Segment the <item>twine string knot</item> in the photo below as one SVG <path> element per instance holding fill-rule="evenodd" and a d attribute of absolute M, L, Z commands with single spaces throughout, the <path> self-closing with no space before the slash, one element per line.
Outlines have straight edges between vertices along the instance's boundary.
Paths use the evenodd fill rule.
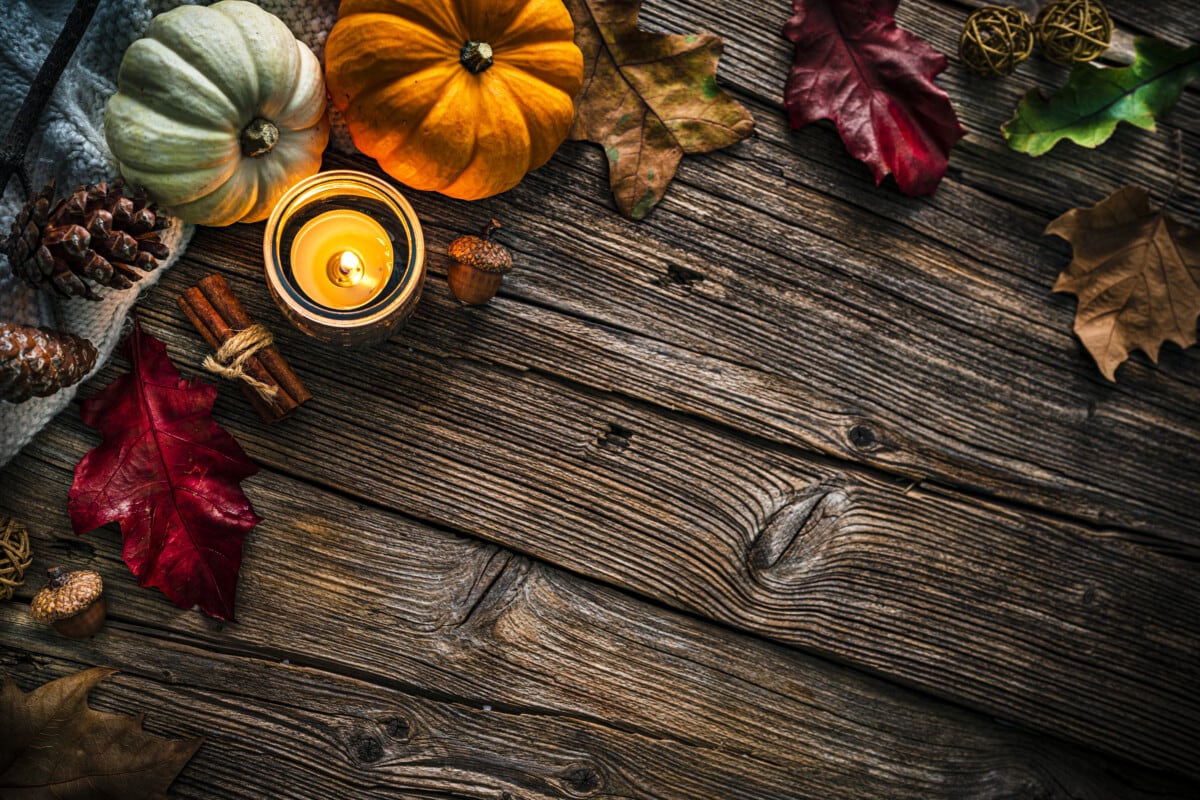
<path fill-rule="evenodd" d="M 236 333 L 221 346 L 214 356 L 206 356 L 202 366 L 211 373 L 233 381 L 241 380 L 254 389 L 264 400 L 273 401 L 278 393 L 278 387 L 259 380 L 246 373 L 244 366 L 247 360 L 260 350 L 273 344 L 273 335 L 263 326 L 257 323 Z"/>

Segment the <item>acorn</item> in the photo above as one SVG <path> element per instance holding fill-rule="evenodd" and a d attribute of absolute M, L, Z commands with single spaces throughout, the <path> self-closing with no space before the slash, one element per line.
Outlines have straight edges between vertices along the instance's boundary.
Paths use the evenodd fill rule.
<path fill-rule="evenodd" d="M 480 305 L 489 301 L 496 293 L 505 275 L 513 266 L 512 258 L 507 248 L 491 239 L 493 232 L 501 227 L 500 222 L 492 218 L 479 236 L 468 235 L 460 237 L 451 242 L 447 252 L 451 260 L 447 273 L 449 285 L 457 299 L 468 305 Z"/>
<path fill-rule="evenodd" d="M 48 570 L 49 581 L 33 598 L 30 608 L 31 614 L 36 621 L 46 624 L 52 624 L 55 629 L 69 638 L 80 639 L 93 635 L 103 626 L 106 615 L 106 604 L 103 594 L 103 582 L 99 573 L 89 570 L 70 571 L 60 566 Z"/>

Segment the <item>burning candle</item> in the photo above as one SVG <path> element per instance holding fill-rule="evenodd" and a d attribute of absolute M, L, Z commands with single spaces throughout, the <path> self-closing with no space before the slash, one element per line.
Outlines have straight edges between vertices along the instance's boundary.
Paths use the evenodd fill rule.
<path fill-rule="evenodd" d="M 383 226 L 367 215 L 350 209 L 338 209 L 321 214 L 304 223 L 292 241 L 290 261 L 299 288 L 316 303 L 331 309 L 344 310 L 357 309 L 368 303 L 382 292 L 391 276 L 394 256 L 391 242 Z"/>
<path fill-rule="evenodd" d="M 415 212 L 395 188 L 369 174 L 349 171 L 332 171 L 315 175 L 291 188 L 274 209 L 265 231 L 264 250 L 268 285 L 280 308 L 298 328 L 320 339 L 350 345 L 386 338 L 412 311 L 421 294 L 425 274 L 423 237 Z"/>

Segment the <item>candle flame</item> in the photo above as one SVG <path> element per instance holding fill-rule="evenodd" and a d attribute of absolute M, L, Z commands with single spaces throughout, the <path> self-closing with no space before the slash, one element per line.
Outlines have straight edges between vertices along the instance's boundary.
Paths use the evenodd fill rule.
<path fill-rule="evenodd" d="M 361 265 L 360 259 L 353 251 L 343 251 L 340 260 L 340 271 L 344 274 L 348 275 Z"/>
<path fill-rule="evenodd" d="M 362 280 L 366 271 L 361 257 L 355 252 L 351 250 L 344 250 L 335 253 L 328 262 L 326 271 L 329 279 L 334 285 L 343 288 L 348 288 L 358 285 Z"/>

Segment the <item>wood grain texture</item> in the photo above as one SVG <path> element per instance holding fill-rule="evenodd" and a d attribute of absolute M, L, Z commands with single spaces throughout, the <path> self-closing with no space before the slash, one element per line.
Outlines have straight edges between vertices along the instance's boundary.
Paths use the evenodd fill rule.
<path fill-rule="evenodd" d="M 1041 233 L 1049 219 L 1134 181 L 1163 199 L 1176 178 L 1178 131 L 1185 165 L 1172 212 L 1192 222 L 1200 215 L 1200 92 L 1192 87 L 1156 133 L 1123 127 L 1098 151 L 1066 145 L 1037 160 L 1008 150 L 997 129 L 1029 86 L 1058 87 L 1067 71 L 1033 57 L 1007 80 L 984 82 L 954 64 L 940 77 L 968 129 L 934 198 L 905 199 L 850 158 L 830 125 L 787 131 L 779 103 L 790 53 L 780 34 L 788 4 L 652 1 L 642 9 L 646 27 L 674 32 L 716 31 L 727 41 L 719 80 L 755 113 L 757 135 L 733 148 L 684 162 L 664 201 L 642 225 L 614 214 L 602 153 L 573 143 L 506 195 L 472 204 L 408 192 L 425 225 L 432 277 L 415 319 L 385 347 L 351 353 L 313 343 L 286 325 L 261 285 L 261 225 L 203 231 L 142 306 L 145 323 L 186 366 L 204 352 L 170 299 L 211 270 L 224 273 L 318 396 L 292 420 L 267 432 L 235 392 L 223 391 L 216 413 L 268 472 L 251 490 L 269 522 L 250 539 L 238 626 L 222 627 L 131 586 L 111 533 L 79 540 L 61 532 L 69 470 L 95 438 L 71 418 L 58 421 L 0 476 L 0 506 L 38 522 L 39 558 L 96 564 L 115 585 L 113 635 L 77 648 L 29 626 L 17 605 L 0 606 L 0 663 L 55 674 L 84 663 L 118 663 L 130 674 L 106 702 L 133 711 L 140 696 L 181 700 L 180 734 L 219 723 L 218 746 L 184 777 L 187 797 L 309 796 L 317 784 L 334 796 L 463 797 L 1193 797 L 1196 788 L 954 709 L 928 694 L 1120 757 L 1200 777 L 1200 351 L 1167 348 L 1157 368 L 1138 354 L 1107 384 L 1070 332 L 1075 300 L 1048 292 L 1070 252 Z M 443 286 L 445 244 L 495 215 L 518 264 L 490 307 L 461 309 Z M 1155 32 L 1181 44 L 1196 37 L 1194 3 L 1110 1 L 1123 32 Z M 950 53 L 970 4 L 901 2 L 900 23 Z M 430 736 L 414 754 L 386 736 L 392 708 Z M 329 166 L 373 169 L 365 159 L 331 157 Z M 662 609 L 660 603 L 749 633 L 745 634 Z M 262 772 L 247 782 L 239 758 Z M 83 393 L 113 378 L 110 366 Z"/>
<path fill-rule="evenodd" d="M 533 350 L 535 342 L 561 360 L 600 372 L 602 365 L 554 332 L 569 328 L 534 309 L 513 309 L 525 327 L 490 328 L 514 303 L 502 301 L 483 314 L 460 310 L 440 282 L 433 282 L 403 338 L 350 363 L 344 351 L 299 341 L 235 262 L 229 279 L 254 316 L 280 331 L 281 346 L 316 396 L 312 411 L 277 429 L 263 430 L 237 399 L 219 401 L 240 441 L 258 462 L 342 493 L 512 548 L 582 574 L 786 643 L 808 648 L 1007 719 L 1130 758 L 1195 774 L 1194 754 L 1200 735 L 1200 598 L 1194 565 L 1082 527 L 827 463 L 651 406 L 588 390 L 530 370 L 465 359 L 453 349 L 464 338 Z M 143 307 L 146 325 L 169 341 L 182 363 L 198 363 L 202 348 L 173 307 L 152 301 Z M 187 262 L 164 277 L 165 295 L 196 276 Z M 428 353 L 423 342 L 438 342 L 448 353 Z M 209 262 L 222 257 L 214 247 L 200 247 Z"/>
<path fill-rule="evenodd" d="M 826 125 L 786 133 L 778 106 L 787 59 L 786 41 L 770 47 L 779 25 L 778 8 L 760 4 L 731 16 L 718 1 L 692 4 L 649 4 L 643 13 L 649 24 L 670 30 L 720 29 L 728 44 L 722 72 L 726 82 L 767 102 L 753 107 L 758 125 L 756 139 L 681 170 L 678 187 L 635 239 L 598 215 L 589 215 L 543 258 L 531 257 L 521 296 L 784 379 L 818 409 L 815 420 L 793 403 L 791 441 L 1081 516 L 1096 523 L 1167 532 L 1195 546 L 1198 522 L 1187 510 L 1200 495 L 1194 408 L 1197 403 L 1196 355 L 1170 350 L 1163 370 L 1146 369 L 1140 355 L 1113 387 L 1101 378 L 1070 332 L 1074 301 L 1048 291 L 1067 258 L 1066 246 L 1040 236 L 1046 222 L 1075 204 L 1091 204 L 1132 179 L 1165 196 L 1174 178 L 1176 159 L 1171 124 L 1158 135 L 1127 128 L 1099 151 L 1068 146 L 1038 160 L 1008 150 L 996 130 L 1034 80 L 1051 89 L 1066 72 L 1037 58 L 1024 73 L 1002 82 L 976 79 L 953 67 L 942 77 L 970 133 L 951 158 L 951 176 L 931 201 L 911 200 L 869 185 L 866 168 L 852 161 Z M 539 242 L 554 242 L 559 220 L 603 188 L 600 156 L 585 150 L 570 164 L 581 172 L 566 180 L 555 174 L 538 187 L 554 222 L 534 223 Z M 906 3 L 902 22 L 951 53 L 965 9 Z M 853 421 L 834 428 L 818 414 L 831 409 L 872 420 L 884 431 L 889 446 L 865 453 L 847 440 Z M 1169 119 L 1191 133 L 1184 140 L 1190 177 L 1197 162 L 1197 94 L 1191 91 Z M 1194 180 L 1185 180 L 1176 206 L 1185 216 L 1198 210 Z M 581 252 L 590 274 L 566 282 L 555 276 Z M 555 184 L 573 187 L 573 196 L 557 207 Z M 592 245 L 586 230 L 605 224 L 603 242 Z M 669 279 L 680 272 L 694 276 L 681 287 Z"/>
<path fill-rule="evenodd" d="M 1155 181 L 1166 178 L 1165 190 L 1176 169 L 1174 129 L 1195 130 L 1198 90 L 1194 86 L 1185 93 L 1184 102 L 1169 114 L 1161 131 L 1154 133 L 1122 127 L 1116 137 L 1097 150 L 1066 145 L 1037 160 L 1008 149 L 998 127 L 1011 116 L 1019 99 L 1034 86 L 1050 94 L 1064 83 L 1070 68 L 1048 62 L 1036 52 L 1010 76 L 998 80 L 976 76 L 962 67 L 957 58 L 958 37 L 969 13 L 984 2 L 900 2 L 896 12 L 897 22 L 948 55 L 949 66 L 935 81 L 947 91 L 968 134 L 953 150 L 948 181 L 941 186 L 966 184 L 986 194 L 1002 197 L 1017 207 L 1039 209 L 1057 215 L 1065 204 L 1107 182 L 1124 180 Z M 651 2 L 643 5 L 641 20 L 646 27 L 664 31 L 705 30 L 720 32 L 726 44 L 719 78 L 726 85 L 776 109 L 781 116 L 784 82 L 792 51 L 780 34 L 788 9 L 766 4 L 747 4 L 734 15 L 718 0 L 698 0 L 692 3 Z M 889 198 L 912 210 L 946 206 L 937 196 L 921 200 L 909 200 L 869 187 L 870 171 L 847 156 L 832 126 L 818 124 L 791 134 L 805 147 L 795 162 L 803 176 L 810 165 L 827 164 L 845 177 L 826 186 L 832 194 L 860 201 Z M 1108 4 L 1115 18 L 1116 37 L 1125 48 L 1132 34 L 1147 34 L 1147 21 L 1152 21 L 1154 34 L 1181 46 L 1197 42 L 1196 7 L 1185 0 L 1149 3 L 1130 0 L 1123 4 Z M 1197 196 L 1189 190 L 1181 207 L 1195 209 Z M 757 123 L 766 116 L 755 111 Z M 1029 0 L 1024 5 L 1043 5 Z"/>
<path fill-rule="evenodd" d="M 593 356 L 581 364 L 570 354 L 512 339 L 459 335 L 453 344 L 472 357 L 500 358 L 521 369 L 530 367 L 671 407 L 679 406 L 745 431 L 913 476 L 971 487 L 964 469 L 980 478 L 974 488 L 1098 521 L 1144 528 L 1130 516 L 1135 506 L 1164 522 L 1176 552 L 1200 553 L 1191 501 L 1200 494 L 1200 437 L 1193 409 L 1200 406 L 1200 387 L 1184 384 L 1192 352 L 1164 355 L 1175 374 L 1149 370 L 1144 386 L 1108 385 L 1070 334 L 1071 299 L 1053 295 L 1023 276 L 1015 289 L 997 285 L 1013 278 L 991 260 L 969 263 L 973 243 L 940 244 L 963 226 L 947 215 L 925 231 L 924 248 L 939 251 L 910 266 L 892 259 L 896 253 L 917 252 L 911 227 L 864 217 L 842 245 L 805 232 L 789 220 L 755 213 L 679 182 L 672 207 L 687 202 L 697 219 L 673 218 L 651 236 L 634 236 L 600 209 L 575 223 L 584 196 L 550 200 L 556 186 L 535 176 L 527 181 L 543 192 L 525 208 L 506 208 L 510 237 L 525 271 L 512 274 L 501 293 L 548 313 L 547 325 L 569 329 Z M 421 197 L 433 207 L 425 210 L 431 252 L 440 253 L 457 232 L 439 227 L 452 217 L 439 201 Z M 846 215 L 847 209 L 822 211 L 822 198 L 817 194 L 794 202 L 794 219 Z M 208 241 L 205 262 L 225 266 L 243 258 L 238 245 Z M 787 205 L 781 185 L 740 191 L 766 208 Z M 399 339 L 408 346 L 446 349 L 442 340 L 423 332 Z M 1063 245 L 1046 239 L 1038 245 L 1047 282 L 1058 270 L 1044 266 Z M 714 208 L 729 219 L 738 236 L 709 228 Z M 746 275 L 770 265 L 774 286 L 754 286 Z M 967 285 L 947 289 L 922 278 L 922 269 Z M 974 221 L 983 230 L 1004 209 L 984 207 Z M 924 309 L 907 306 L 895 293 L 923 296 Z M 829 268 L 808 264 L 823 250 L 831 251 Z M 470 317 L 472 327 L 502 315 L 483 312 Z M 1026 319 L 1058 309 L 1061 322 Z M 1046 221 L 1026 216 L 1034 239 Z M 697 384 L 684 361 L 711 377 Z M 256 230 L 242 232 L 245 247 L 253 247 Z M 717 169 L 712 186 L 731 180 Z M 758 147 L 771 124 L 760 124 Z"/>
<path fill-rule="evenodd" d="M 31 519 L 38 569 L 64 556 L 105 575 L 111 622 L 98 636 L 84 642 L 70 642 L 28 618 L 28 587 L 17 602 L 0 605 L 0 665 L 26 688 L 88 664 L 105 664 L 123 671 L 95 694 L 96 707 L 127 713 L 146 711 L 152 733 L 208 737 L 175 788 L 179 797 L 679 798 L 748 798 L 1138 798 L 1191 796 L 1197 786 L 1054 743 L 823 661 L 670 612 L 484 543 L 457 537 L 269 473 L 248 480 L 248 492 L 265 519 L 246 544 L 238 623 L 227 624 L 174 608 L 157 593 L 139 588 L 119 560 L 119 538 L 111 532 L 79 539 L 58 533 L 66 524 L 61 509 L 63 456 L 78 448 L 79 432 L 60 422 L 40 437 L 33 454 L 20 456 L 17 493 L 4 495 L 0 508 Z"/>
<path fill-rule="evenodd" d="M 698 410 L 780 441 L 1072 515 L 1099 524 L 1167 535 L 1179 551 L 1200 555 L 1194 505 L 1200 494 L 1200 435 L 1193 410 L 1200 405 L 1196 352 L 1167 348 L 1163 369 L 1150 369 L 1138 355 L 1115 386 L 1104 381 L 1070 331 L 1075 300 L 1048 292 L 1069 254 L 1065 243 L 1040 235 L 1046 223 L 1072 204 L 1095 202 L 1132 177 L 1164 197 L 1175 176 L 1174 137 L 1126 129 L 1096 152 L 1068 146 L 1038 160 L 1011 152 L 996 132 L 1032 79 L 1052 87 L 1066 72 L 1037 59 L 1009 81 L 981 81 L 953 68 L 943 76 L 972 135 L 954 150 L 952 174 L 932 200 L 913 200 L 873 187 L 830 130 L 819 125 L 789 134 L 777 104 L 788 57 L 786 42 L 776 36 L 777 10 L 759 5 L 731 18 L 716 1 L 686 5 L 652 4 L 643 11 L 649 25 L 682 30 L 716 27 L 729 43 L 723 74 L 735 89 L 755 94 L 756 139 L 684 167 L 666 205 L 641 226 L 620 220 L 609 212 L 604 159 L 592 148 L 571 144 L 514 192 L 473 206 L 424 195 L 415 199 L 430 232 L 431 253 L 488 215 L 502 216 L 521 268 L 507 280 L 506 293 L 523 301 L 679 348 L 719 369 L 747 373 L 776 391 L 753 392 L 747 402 L 764 408 L 755 417 L 723 416 L 723 406 L 744 387 L 715 387 Z M 964 9 L 930 4 L 902 22 L 951 51 Z M 1182 129 L 1200 131 L 1200 95 L 1190 91 L 1169 119 Z M 1193 180 L 1185 179 L 1173 203 L 1184 214 L 1200 209 Z M 677 373 L 648 371 L 658 399 L 680 386 Z M 596 370 L 591 383 L 623 392 L 627 387 Z M 1199 138 L 1186 137 L 1187 165 L 1200 162 Z M 555 355 L 527 347 L 531 357 Z"/>

